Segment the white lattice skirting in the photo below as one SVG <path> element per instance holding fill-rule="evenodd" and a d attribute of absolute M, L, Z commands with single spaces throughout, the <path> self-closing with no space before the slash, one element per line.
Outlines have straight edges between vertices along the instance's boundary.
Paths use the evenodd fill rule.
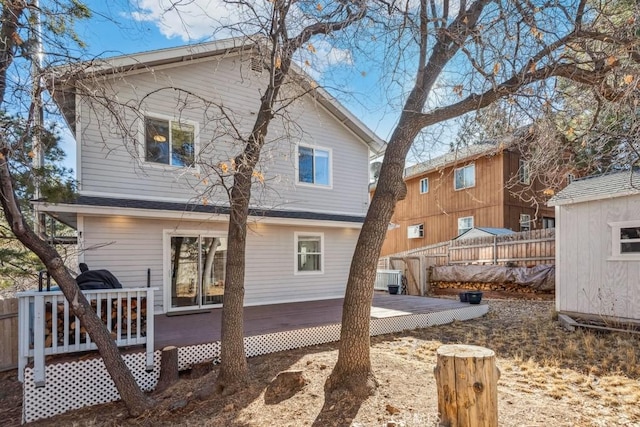
<path fill-rule="evenodd" d="M 110 402 L 118 400 L 119 395 L 100 357 L 91 359 L 46 365 L 46 383 L 44 387 L 36 388 L 33 379 L 33 370 L 30 366 L 25 369 L 23 404 L 23 423 L 49 417 L 86 406 Z M 249 357 L 331 342 L 338 341 L 340 333 L 340 324 L 328 325 L 248 337 L 244 339 L 247 357 Z M 482 304 L 432 313 L 408 315 L 376 319 L 371 319 L 370 329 L 371 336 L 449 323 L 455 320 L 467 320 L 479 317 L 487 313 L 488 305 Z M 124 355 L 124 359 L 138 383 L 145 392 L 153 390 L 157 382 L 160 365 L 160 352 L 156 351 L 154 357 L 154 370 L 146 373 L 145 352 Z M 208 359 L 218 360 L 220 355 L 220 342 L 183 347 L 179 348 L 179 369 L 183 370 Z"/>

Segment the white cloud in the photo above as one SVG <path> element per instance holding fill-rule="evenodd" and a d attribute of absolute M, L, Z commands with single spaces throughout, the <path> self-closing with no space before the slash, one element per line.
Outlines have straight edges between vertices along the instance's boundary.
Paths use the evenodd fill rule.
<path fill-rule="evenodd" d="M 353 65 L 353 59 L 351 51 L 334 47 L 327 40 L 320 40 L 315 42 L 311 41 L 315 52 L 310 51 L 306 46 L 299 50 L 296 61 L 313 79 L 319 79 L 323 73 L 333 66 L 340 65 Z"/>
<path fill-rule="evenodd" d="M 136 10 L 129 17 L 140 22 L 149 22 L 155 24 L 161 33 L 169 39 L 179 37 L 186 42 L 211 37 L 221 28 L 239 18 L 238 10 L 235 6 L 227 4 L 221 0 L 137 0 L 133 6 Z"/>
<path fill-rule="evenodd" d="M 132 5 L 133 10 L 128 17 L 139 22 L 148 22 L 154 24 L 164 37 L 169 39 L 178 37 L 187 42 L 209 39 L 218 39 L 243 34 L 253 34 L 264 31 L 260 23 L 271 15 L 268 11 L 271 7 L 270 3 L 258 0 L 250 4 L 251 8 L 227 3 L 223 0 L 136 0 Z M 296 56 L 296 62 L 315 79 L 319 79 L 326 70 L 335 65 L 349 65 L 354 63 L 350 51 L 333 47 L 327 40 L 312 41 L 315 52 L 308 51 L 304 46 Z M 291 16 L 290 36 L 308 22 L 301 11 L 295 9 L 290 11 Z"/>

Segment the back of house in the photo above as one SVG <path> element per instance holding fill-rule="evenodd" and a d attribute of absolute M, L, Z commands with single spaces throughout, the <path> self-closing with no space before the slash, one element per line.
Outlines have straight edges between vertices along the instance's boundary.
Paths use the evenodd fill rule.
<path fill-rule="evenodd" d="M 233 39 L 113 58 L 51 81 L 52 93 L 76 136 L 78 193 L 76 201 L 54 204 L 39 201 L 36 206 L 78 229 L 79 259 L 93 269 L 108 269 L 127 287 L 157 286 L 155 305 L 158 312 L 176 312 L 220 306 L 223 302 L 228 220 L 228 191 L 232 184 L 235 161 L 253 127 L 268 74 L 255 50 L 242 39 Z M 252 305 L 342 297 L 355 243 L 368 206 L 368 165 L 371 152 L 382 150 L 382 141 L 342 106 L 300 72 L 295 72 L 282 91 L 283 95 L 254 175 L 246 255 L 246 305 Z"/>

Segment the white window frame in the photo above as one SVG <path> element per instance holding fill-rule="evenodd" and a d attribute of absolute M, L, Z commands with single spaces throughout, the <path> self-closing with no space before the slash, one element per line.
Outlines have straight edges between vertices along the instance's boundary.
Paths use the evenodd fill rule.
<path fill-rule="evenodd" d="M 149 167 L 166 169 L 167 168 L 174 170 L 183 170 L 192 169 L 199 170 L 198 163 L 198 154 L 200 150 L 199 135 L 199 124 L 197 121 L 189 120 L 176 120 L 176 118 L 165 114 L 160 114 L 152 112 L 140 111 L 142 118 L 140 121 L 139 130 L 139 136 L 138 140 L 139 144 L 138 154 L 141 160 L 142 164 Z M 147 118 L 161 120 L 165 120 L 169 122 L 169 128 L 171 128 L 171 123 L 174 122 L 180 123 L 194 127 L 194 163 L 190 166 L 183 166 L 147 161 L 146 156 L 146 125 L 145 121 Z M 169 147 L 171 148 L 171 141 L 169 141 Z"/>
<path fill-rule="evenodd" d="M 519 219 L 520 232 L 521 231 L 531 231 L 532 228 L 531 223 L 531 216 L 532 215 L 528 214 L 521 213 Z"/>
<path fill-rule="evenodd" d="M 611 255 L 607 260 L 616 261 L 636 261 L 640 260 L 640 252 L 625 253 L 621 252 L 621 244 L 625 242 L 630 243 L 640 243 L 640 239 L 621 239 L 621 228 L 633 228 L 640 227 L 640 220 L 631 220 L 633 221 L 613 222 L 607 224 L 611 227 L 612 246 L 611 247 Z"/>
<path fill-rule="evenodd" d="M 416 225 L 411 225 L 407 227 L 407 238 L 410 239 L 414 239 L 423 238 L 424 236 L 424 224 L 414 224 Z"/>
<path fill-rule="evenodd" d="M 476 178 L 475 167 L 475 163 L 472 163 L 465 166 L 458 168 L 454 169 L 454 174 L 453 178 L 454 184 L 454 190 L 457 191 L 461 190 L 475 187 Z M 459 172 L 463 173 L 463 177 L 467 168 L 473 168 L 473 183 L 470 185 L 466 185 L 468 184 L 465 180 L 462 187 L 457 187 L 457 181 L 456 177 Z"/>
<path fill-rule="evenodd" d="M 295 171 L 295 175 L 296 185 L 310 187 L 315 188 L 332 189 L 333 181 L 333 158 L 332 149 L 327 147 L 318 146 L 303 144 L 301 143 L 296 146 Z M 314 162 L 315 160 L 315 150 L 319 150 L 327 152 L 329 156 L 328 167 L 328 176 L 329 180 L 328 184 L 311 183 L 305 182 L 300 181 L 299 176 L 299 163 L 300 147 L 311 149 L 314 151 Z"/>
<path fill-rule="evenodd" d="M 320 275 L 324 274 L 325 268 L 325 244 L 324 233 L 320 232 L 308 232 L 298 231 L 294 233 L 294 275 Z M 300 237 L 320 237 L 320 270 L 310 271 L 299 270 L 298 265 L 298 243 Z"/>
<path fill-rule="evenodd" d="M 530 176 L 530 172 L 529 163 L 523 159 L 519 159 L 519 167 L 518 171 L 519 179 L 519 184 L 530 185 L 531 181 Z"/>
<path fill-rule="evenodd" d="M 548 228 L 555 228 L 555 218 L 553 217 L 543 217 L 542 219 L 543 229 Z M 548 227 L 549 222 L 553 221 L 553 227 Z"/>
<path fill-rule="evenodd" d="M 419 186 L 420 184 L 420 194 L 425 194 L 429 192 L 429 179 L 427 178 L 422 178 L 420 181 Z"/>
<path fill-rule="evenodd" d="M 468 216 L 464 217 L 459 217 L 458 220 L 458 236 L 462 234 L 462 233 L 474 228 L 474 216 Z M 470 218 L 470 222 L 471 226 L 469 227 L 461 228 L 461 222 L 469 220 Z"/>
<path fill-rule="evenodd" d="M 210 231 L 204 232 L 200 230 L 186 230 L 164 229 L 163 234 L 163 306 L 165 313 L 173 313 L 183 311 L 204 310 L 210 308 L 220 307 L 224 304 L 204 304 L 197 308 L 193 306 L 177 307 L 171 307 L 171 237 L 187 237 L 210 238 L 228 238 L 227 232 L 219 231 Z"/>

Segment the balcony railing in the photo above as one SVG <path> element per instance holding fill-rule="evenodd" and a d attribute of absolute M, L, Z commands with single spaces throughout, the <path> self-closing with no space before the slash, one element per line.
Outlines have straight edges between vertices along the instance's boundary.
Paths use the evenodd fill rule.
<path fill-rule="evenodd" d="M 45 356 L 94 350 L 98 348 L 75 314 L 61 291 L 29 291 L 18 294 L 19 302 L 19 380 L 24 381 L 24 370 L 30 358 L 33 358 L 34 370 L 34 379 L 37 386 L 45 386 Z M 154 322 L 153 295 L 155 288 L 127 288 L 122 289 L 88 290 L 82 291 L 90 304 L 105 324 L 118 347 L 140 345 L 146 345 L 146 368 L 153 370 Z"/>

